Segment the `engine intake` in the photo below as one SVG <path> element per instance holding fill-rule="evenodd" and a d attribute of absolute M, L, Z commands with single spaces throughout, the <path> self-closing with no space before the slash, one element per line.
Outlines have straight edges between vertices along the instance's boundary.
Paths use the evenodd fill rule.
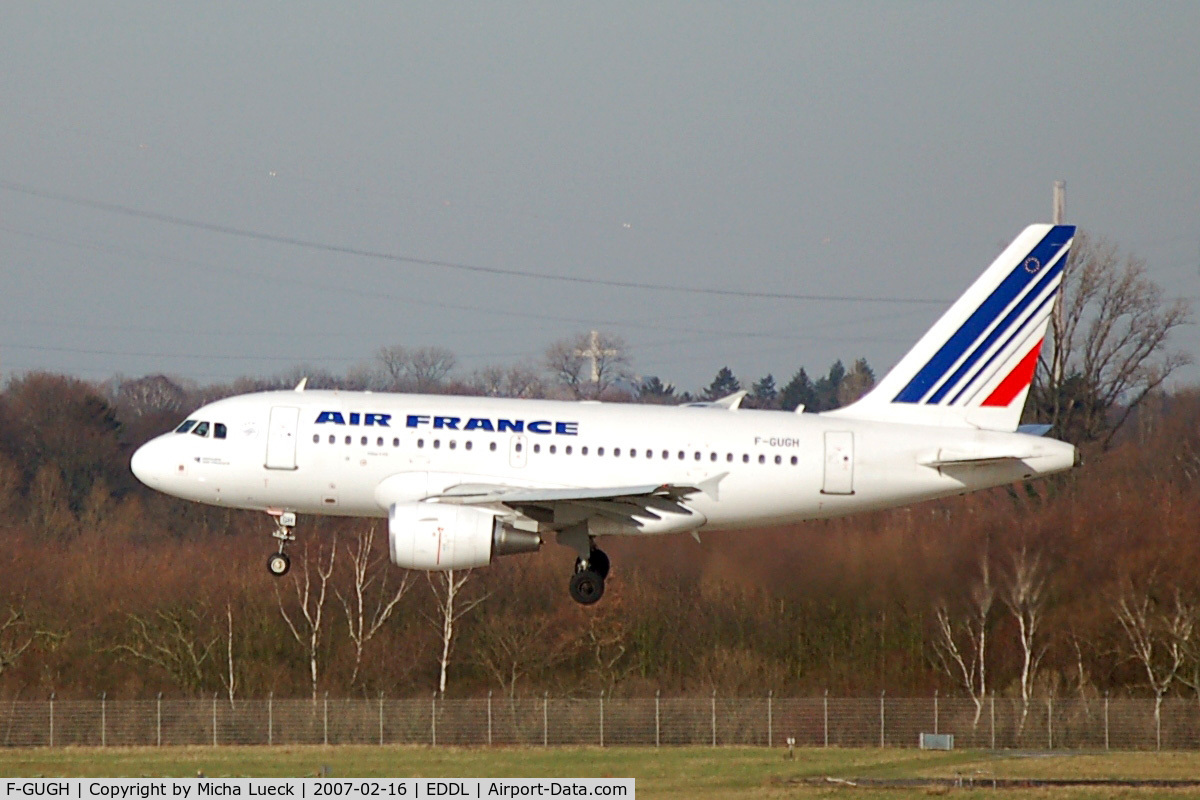
<path fill-rule="evenodd" d="M 389 506 L 389 549 L 392 562 L 400 567 L 433 571 L 475 568 L 485 566 L 496 556 L 535 551 L 540 547 L 541 538 L 538 534 L 514 529 L 505 525 L 494 512 L 461 505 L 428 503 L 396 503 Z"/>

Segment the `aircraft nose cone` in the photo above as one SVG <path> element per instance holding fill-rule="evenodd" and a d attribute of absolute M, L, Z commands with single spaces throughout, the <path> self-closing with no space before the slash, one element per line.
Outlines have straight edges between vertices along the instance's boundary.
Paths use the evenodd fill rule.
<path fill-rule="evenodd" d="M 130 466 L 133 473 L 140 482 L 152 488 L 158 488 L 161 483 L 161 470 L 158 464 L 160 459 L 156 458 L 155 452 L 156 448 L 154 440 L 143 445 L 136 450 L 131 458 Z"/>

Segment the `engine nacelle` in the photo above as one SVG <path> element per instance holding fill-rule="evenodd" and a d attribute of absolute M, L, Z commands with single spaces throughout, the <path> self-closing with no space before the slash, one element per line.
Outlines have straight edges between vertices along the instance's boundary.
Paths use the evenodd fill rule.
<path fill-rule="evenodd" d="M 541 539 L 538 534 L 513 529 L 505 525 L 493 512 L 468 506 L 431 503 L 396 503 L 389 506 L 389 548 L 392 562 L 400 567 L 433 571 L 485 567 L 495 556 L 534 551 L 540 547 Z"/>

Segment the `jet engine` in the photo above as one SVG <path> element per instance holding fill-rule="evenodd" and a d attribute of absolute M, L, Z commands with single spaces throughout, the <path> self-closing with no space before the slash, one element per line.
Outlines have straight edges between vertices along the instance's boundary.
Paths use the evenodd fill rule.
<path fill-rule="evenodd" d="M 434 571 L 472 568 L 486 566 L 496 556 L 535 551 L 540 547 L 541 538 L 538 534 L 514 529 L 508 526 L 492 511 L 461 505 L 429 503 L 396 503 L 389 506 L 389 547 L 391 561 L 399 567 Z"/>

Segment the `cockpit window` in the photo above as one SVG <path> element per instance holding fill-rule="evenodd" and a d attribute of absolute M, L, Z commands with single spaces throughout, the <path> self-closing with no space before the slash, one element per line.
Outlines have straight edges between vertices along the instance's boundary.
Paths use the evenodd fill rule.
<path fill-rule="evenodd" d="M 191 433 L 201 437 L 207 437 L 210 425 L 207 421 L 198 423 Z"/>
<path fill-rule="evenodd" d="M 196 425 L 196 420 L 187 420 L 178 426 L 175 432 L 178 433 L 187 433 L 192 427 Z"/>
<path fill-rule="evenodd" d="M 214 438 L 219 439 L 225 439 L 227 434 L 227 428 L 225 424 L 219 423 L 214 423 Z"/>

